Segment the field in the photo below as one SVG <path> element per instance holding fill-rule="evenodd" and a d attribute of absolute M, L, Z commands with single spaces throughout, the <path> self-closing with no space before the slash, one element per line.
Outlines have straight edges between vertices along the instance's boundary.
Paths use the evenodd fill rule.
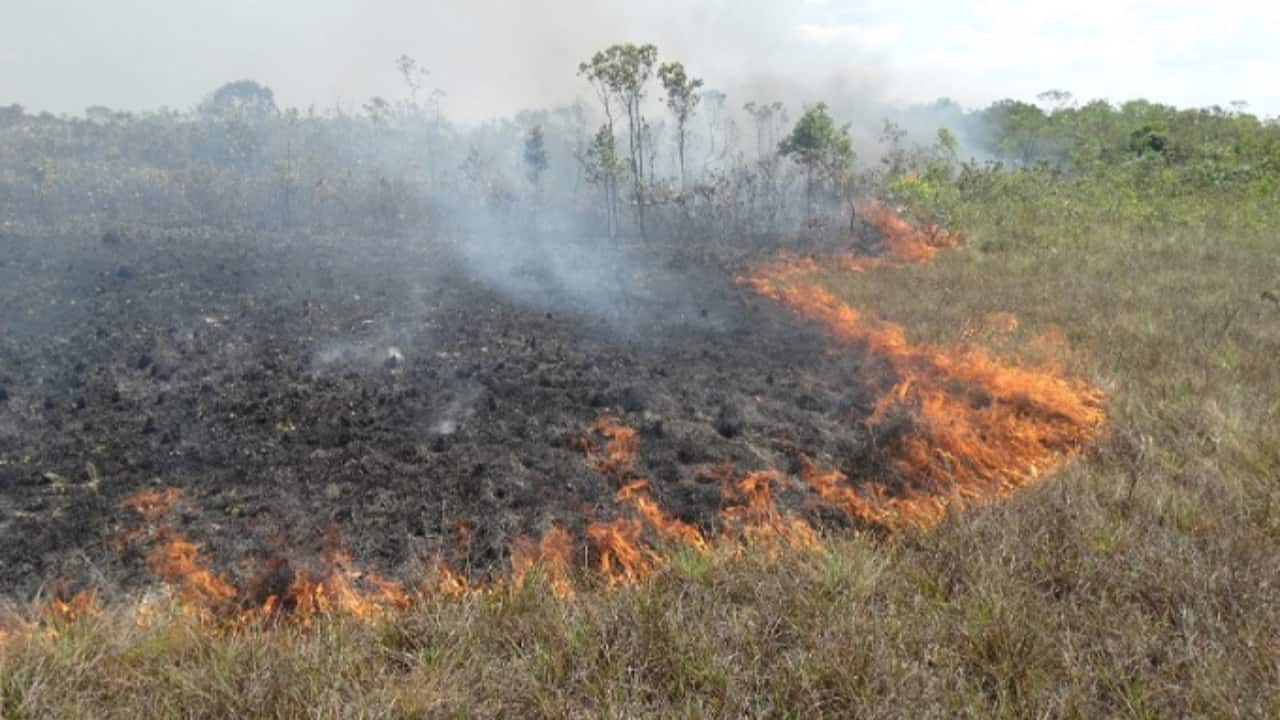
<path fill-rule="evenodd" d="M 573 230 L 515 237 L 509 221 L 530 208 L 487 207 L 481 230 L 449 231 L 475 213 L 461 178 L 428 232 L 414 213 L 386 206 L 389 186 L 369 177 L 346 188 L 349 213 L 312 197 L 325 219 L 282 221 L 230 164 L 198 194 L 174 170 L 137 218 L 75 217 L 79 189 L 102 180 L 92 167 L 68 170 L 0 228 L 0 533 L 0 583 L 0 717 L 1273 717 L 1280 714 L 1280 362 L 1280 206 L 1261 144 L 1275 128 L 1238 117 L 1195 115 L 1152 151 L 1152 126 L 1129 137 L 1130 114 L 1161 110 L 1127 105 L 1075 140 L 1071 158 L 1009 167 L 955 162 L 953 144 L 886 156 L 889 168 L 861 178 L 851 238 L 842 197 L 826 197 L 826 223 L 773 231 L 804 214 L 811 189 L 796 172 L 776 219 L 766 199 L 741 195 L 777 167 L 738 168 L 751 183 L 698 186 L 705 206 L 653 202 L 648 229 L 609 238 Z M 995 147 L 1015 156 L 1043 149 L 1011 130 Z M 1070 132 L 1093 105 L 1051 116 Z M 1062 127 L 1035 130 L 1052 146 Z M 14 205 L 24 189 L 0 183 Z"/>
<path fill-rule="evenodd" d="M 666 572 L 635 589 L 588 589 L 564 603 L 536 581 L 512 593 L 440 600 L 371 624 L 337 617 L 305 630 L 294 626 L 215 636 L 179 616 L 140 629 L 128 617 L 99 613 L 5 651 L 3 688 L 5 715 L 179 714 L 196 705 L 206 714 L 338 715 L 503 714 L 578 716 L 811 714 L 1071 716 L 1269 715 L 1277 712 L 1277 613 L 1271 597 L 1280 574 L 1276 428 L 1280 308 L 1261 295 L 1280 274 L 1266 234 L 1251 238 L 1192 228 L 1149 236 L 1114 227 L 1063 242 L 1046 226 L 1016 248 L 985 249 L 983 228 L 973 230 L 966 248 L 941 254 L 927 265 L 823 278 L 834 292 L 938 342 L 960 342 L 975 318 L 1016 308 L 1022 330 L 1055 323 L 1072 343 L 1071 368 L 1108 388 L 1111 436 L 1088 457 L 1004 502 L 950 515 L 935 527 L 832 540 L 820 549 L 777 553 L 680 553 Z"/>

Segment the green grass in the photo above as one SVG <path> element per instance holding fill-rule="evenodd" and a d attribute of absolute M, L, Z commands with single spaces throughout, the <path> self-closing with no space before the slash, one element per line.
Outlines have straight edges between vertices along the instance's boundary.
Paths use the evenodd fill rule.
<path fill-rule="evenodd" d="M 536 583 L 517 593 L 444 601 L 368 626 L 338 619 L 308 631 L 289 627 L 216 637 L 178 618 L 140 629 L 123 613 L 85 619 L 57 638 L 39 635 L 0 651 L 0 717 L 865 717 L 1274 717 L 1280 714 L 1280 343 L 1280 307 L 1260 294 L 1280 290 L 1280 259 L 1273 234 L 1230 232 L 1206 225 L 1161 231 L 1026 224 L 1012 243 L 990 219 L 975 215 L 966 229 L 971 247 L 939 256 L 931 265 L 827 279 L 842 297 L 905 325 L 914 339 L 958 343 L 987 312 L 1013 311 L 1023 322 L 1013 337 L 992 342 L 1012 354 L 1050 323 L 1060 328 L 1074 346 L 1068 367 L 1109 390 L 1111 426 L 1108 438 L 1081 462 L 998 505 L 965 511 L 928 530 L 903 531 L 885 539 L 843 537 L 821 550 L 776 557 L 680 555 L 667 573 L 642 588 L 613 592 L 585 589 L 574 602 L 559 602 Z"/>

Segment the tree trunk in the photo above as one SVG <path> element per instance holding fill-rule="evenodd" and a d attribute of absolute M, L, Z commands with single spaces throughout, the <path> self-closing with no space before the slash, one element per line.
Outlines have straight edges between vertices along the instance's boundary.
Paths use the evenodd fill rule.
<path fill-rule="evenodd" d="M 687 185 L 686 180 L 685 145 L 685 132 L 683 122 L 678 125 L 678 148 L 681 184 L 681 190 L 684 191 Z"/>

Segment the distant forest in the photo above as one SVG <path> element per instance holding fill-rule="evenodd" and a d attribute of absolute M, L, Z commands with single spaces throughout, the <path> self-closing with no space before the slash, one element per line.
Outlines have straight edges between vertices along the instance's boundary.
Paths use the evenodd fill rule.
<path fill-rule="evenodd" d="M 443 92 L 429 90 L 426 72 L 408 56 L 396 61 L 406 87 L 401 99 L 372 98 L 358 110 L 279 108 L 271 89 L 248 79 L 219 86 L 194 110 L 133 113 L 92 106 L 79 116 L 32 114 L 19 105 L 0 107 L 0 222 L 209 225 L 260 228 L 340 227 L 379 233 L 419 232 L 520 234 L 564 227 L 589 235 L 727 242 L 749 235 L 783 235 L 811 229 L 838 232 L 857 197 L 885 194 L 936 220 L 952 220 L 962 196 L 1041 192 L 1048 182 L 1105 211 L 1148 222 L 1187 221 L 1197 206 L 1178 203 L 1187 196 L 1229 195 L 1261 214 L 1280 197 L 1280 124 L 1249 114 L 1244 106 L 1180 109 L 1144 100 L 1081 103 L 1064 91 L 1045 92 L 1036 104 L 1006 99 L 972 111 L 946 99 L 873 118 L 837 118 L 824 102 L 793 108 L 766 98 L 732 98 L 708 87 L 678 62 L 662 62 L 654 45 L 626 45 L 605 48 L 578 67 L 586 100 L 470 126 L 451 121 Z"/>

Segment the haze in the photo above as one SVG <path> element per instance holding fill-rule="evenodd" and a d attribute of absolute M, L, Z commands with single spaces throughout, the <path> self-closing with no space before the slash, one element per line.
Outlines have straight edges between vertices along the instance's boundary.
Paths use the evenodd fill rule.
<path fill-rule="evenodd" d="M 1269 117 L 1280 113 L 1279 52 L 1270 41 L 1280 30 L 1279 7 L 1242 0 L 1162 2 L 1088 0 L 1072 4 L 985 0 L 962 7 L 924 0 L 872 1 L 658 0 L 643 2 L 584 0 L 467 1 L 233 0 L 48 0 L 38 3 L 3 0 L 5 21 L 0 27 L 0 103 L 18 102 L 34 112 L 77 113 L 94 104 L 122 109 L 189 108 L 222 82 L 249 77 L 273 87 L 281 105 L 356 108 L 372 95 L 400 96 L 403 88 L 392 60 L 407 53 L 433 72 L 429 84 L 447 91 L 445 106 L 452 117 L 473 121 L 587 94 L 574 68 L 595 49 L 619 41 L 656 42 L 664 57 L 681 59 L 710 85 L 743 97 L 778 98 L 791 103 L 828 99 L 842 105 L 840 94 L 904 105 L 945 96 L 974 107 L 1005 96 L 1028 100 L 1051 87 L 1070 91 L 1079 99 L 1143 97 L 1177 105 L 1208 106 L 1247 100 L 1252 111 Z"/>

